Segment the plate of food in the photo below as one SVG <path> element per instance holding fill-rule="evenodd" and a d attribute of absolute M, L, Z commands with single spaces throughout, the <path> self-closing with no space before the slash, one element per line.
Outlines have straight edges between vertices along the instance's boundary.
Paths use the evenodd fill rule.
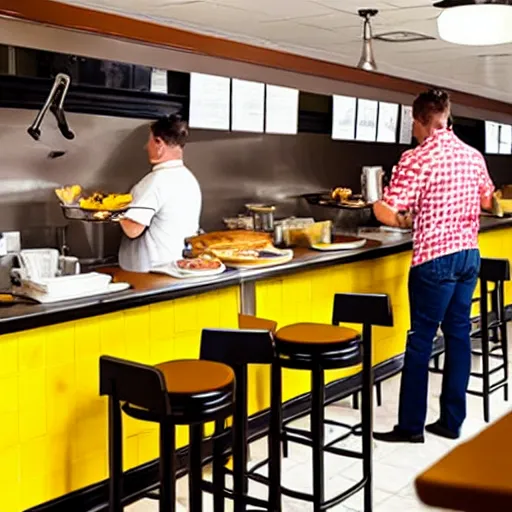
<path fill-rule="evenodd" d="M 229 247 L 225 248 L 217 247 L 210 249 L 210 253 L 230 267 L 235 268 L 242 268 L 265 267 L 283 264 L 293 259 L 294 254 L 292 249 L 286 249 L 282 250 L 274 247 L 267 247 L 262 249 L 258 249 L 241 247 Z"/>
<path fill-rule="evenodd" d="M 312 249 L 319 251 L 332 251 L 349 250 L 353 250 L 361 248 L 365 246 L 367 242 L 366 239 L 353 236 L 337 236 L 333 238 L 332 242 L 328 244 L 324 243 L 318 243 L 311 246 Z"/>
<path fill-rule="evenodd" d="M 329 193 L 324 193 L 306 194 L 302 196 L 309 204 L 327 207 L 355 209 L 363 209 L 371 206 L 366 203 L 361 195 L 354 194 L 350 188 L 341 187 L 337 187 Z"/>
<path fill-rule="evenodd" d="M 219 260 L 214 258 L 200 257 L 195 258 L 186 258 L 174 261 L 168 264 L 157 267 L 152 270 L 152 272 L 164 274 L 180 279 L 189 278 L 200 278 L 214 276 L 221 274 L 226 271 L 226 266 Z"/>

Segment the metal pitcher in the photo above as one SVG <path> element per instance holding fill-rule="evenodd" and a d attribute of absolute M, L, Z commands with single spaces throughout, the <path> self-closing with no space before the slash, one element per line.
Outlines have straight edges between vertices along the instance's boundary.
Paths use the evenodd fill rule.
<path fill-rule="evenodd" d="M 382 198 L 383 188 L 383 182 L 384 172 L 382 166 L 366 166 L 362 168 L 361 181 L 361 190 L 363 198 L 367 203 L 374 203 Z"/>

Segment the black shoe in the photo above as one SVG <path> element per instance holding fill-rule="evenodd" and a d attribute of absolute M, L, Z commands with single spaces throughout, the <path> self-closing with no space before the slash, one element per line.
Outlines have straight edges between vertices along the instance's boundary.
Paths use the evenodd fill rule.
<path fill-rule="evenodd" d="M 461 435 L 450 430 L 446 427 L 441 424 L 439 420 L 436 422 L 426 426 L 425 429 L 430 433 L 440 437 L 446 438 L 452 440 L 457 440 Z"/>
<path fill-rule="evenodd" d="M 418 434 L 412 435 L 408 433 L 401 431 L 397 426 L 391 432 L 383 433 L 374 433 L 373 435 L 374 439 L 379 441 L 391 443 L 409 443 L 420 444 L 425 442 L 423 434 Z"/>

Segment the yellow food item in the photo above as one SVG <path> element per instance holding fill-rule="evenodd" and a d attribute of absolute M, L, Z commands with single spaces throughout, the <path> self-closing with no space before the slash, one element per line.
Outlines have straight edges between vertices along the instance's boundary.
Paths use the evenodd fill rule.
<path fill-rule="evenodd" d="M 70 186 L 56 189 L 55 192 L 57 196 L 62 203 L 66 205 L 71 205 L 75 203 L 80 196 L 82 192 L 82 187 L 79 185 L 74 185 Z"/>
<path fill-rule="evenodd" d="M 334 189 L 331 195 L 332 199 L 336 200 L 337 201 L 342 202 L 346 200 L 352 195 L 352 190 L 349 188 L 345 188 L 339 187 Z"/>
<path fill-rule="evenodd" d="M 127 207 L 132 202 L 133 198 L 131 194 L 112 194 L 106 195 L 99 192 L 95 192 L 90 197 L 81 199 L 79 203 L 80 207 L 87 210 L 119 210 Z"/>
<path fill-rule="evenodd" d="M 512 199 L 498 199 L 498 203 L 501 210 L 504 214 L 511 214 L 512 212 Z"/>

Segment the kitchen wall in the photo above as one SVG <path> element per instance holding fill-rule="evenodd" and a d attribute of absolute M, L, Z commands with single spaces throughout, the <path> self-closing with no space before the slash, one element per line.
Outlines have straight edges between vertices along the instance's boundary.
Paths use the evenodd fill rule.
<path fill-rule="evenodd" d="M 70 126 L 77 136 L 73 141 L 67 141 L 58 132 L 54 118 L 50 114 L 44 121 L 41 141 L 34 142 L 26 132 L 35 115 L 36 111 L 1 109 L 0 118 L 0 231 L 23 230 L 25 245 L 58 245 L 61 241 L 55 228 L 67 225 L 52 190 L 61 185 L 79 183 L 86 188 L 125 192 L 149 170 L 144 149 L 148 131 L 147 121 L 75 114 L 68 115 Z M 222 226 L 222 217 L 243 212 L 245 202 L 268 201 L 279 205 L 278 216 L 297 214 L 297 195 L 338 186 L 348 186 L 358 191 L 361 165 L 377 165 L 392 166 L 402 152 L 399 146 L 334 142 L 328 136 L 308 134 L 292 136 L 251 135 L 194 130 L 186 152 L 186 163 L 200 181 L 204 196 L 202 227 L 208 231 Z M 68 242 L 73 252 L 88 257 L 88 239 L 82 223 L 70 222 L 68 229 Z M 119 234 L 116 226 L 107 233 L 107 252 L 115 252 Z M 63 156 L 53 159 L 48 156 L 53 151 L 66 151 Z"/>
<path fill-rule="evenodd" d="M 35 115 L 36 111 L 1 109 L 0 117 L 0 231 L 22 230 L 24 246 L 60 246 L 62 228 L 67 225 L 53 192 L 55 187 L 78 182 L 86 188 L 125 192 L 149 170 L 144 149 L 148 131 L 147 121 L 76 114 L 68 115 L 69 123 L 76 134 L 75 140 L 67 141 L 58 132 L 54 118 L 50 114 L 44 121 L 41 141 L 34 142 L 26 132 Z M 338 186 L 347 186 L 359 191 L 360 168 L 364 165 L 380 165 L 389 170 L 398 159 L 404 146 L 333 141 L 326 135 L 302 134 L 295 136 L 254 135 L 197 130 L 192 132 L 191 139 L 186 149 L 186 163 L 200 181 L 204 196 L 202 227 L 207 230 L 222 227 L 222 217 L 234 215 L 243 211 L 245 202 L 266 201 L 278 204 L 278 217 L 299 213 L 297 195 Z M 85 258 L 92 254 L 91 233 L 86 232 L 82 223 L 70 222 L 67 229 L 67 241 L 73 253 Z M 510 157 L 489 157 L 490 170 L 498 185 L 511 182 Z M 106 253 L 115 254 L 119 239 L 118 226 L 109 226 L 106 235 Z M 53 151 L 65 151 L 64 155 L 54 160 L 48 156 Z"/>

